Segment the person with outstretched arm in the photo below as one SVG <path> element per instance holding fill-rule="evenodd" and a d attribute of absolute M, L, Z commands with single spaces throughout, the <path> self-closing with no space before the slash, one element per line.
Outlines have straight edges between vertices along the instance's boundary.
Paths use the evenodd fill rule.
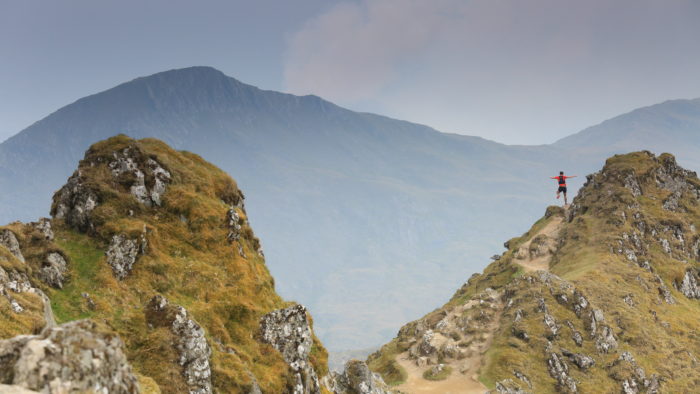
<path fill-rule="evenodd" d="M 553 177 L 549 177 L 552 179 L 556 179 L 558 182 L 558 189 L 556 194 L 556 198 L 559 199 L 561 193 L 563 192 L 565 205 L 569 204 L 568 203 L 567 198 L 567 190 L 566 179 L 572 178 L 576 177 L 576 175 L 570 176 L 565 176 L 563 171 L 560 171 L 560 172 L 559 176 Z"/>

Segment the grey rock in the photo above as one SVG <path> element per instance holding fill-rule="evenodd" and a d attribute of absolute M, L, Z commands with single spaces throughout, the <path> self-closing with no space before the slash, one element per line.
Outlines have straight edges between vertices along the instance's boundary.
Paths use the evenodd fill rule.
<path fill-rule="evenodd" d="M 333 381 L 331 389 L 334 394 L 386 394 L 390 393 L 386 385 L 379 375 L 371 372 L 365 362 L 357 360 L 351 360 L 346 363 L 343 374 L 333 373 Z"/>
<path fill-rule="evenodd" d="M 111 267 L 116 278 L 123 280 L 131 271 L 139 255 L 144 253 L 147 246 L 145 235 L 142 235 L 140 240 L 132 239 L 128 239 L 124 234 L 119 234 L 112 237 L 110 244 L 106 253 L 108 263 Z"/>
<path fill-rule="evenodd" d="M 565 349 L 562 349 L 562 354 L 565 356 L 580 369 L 584 371 L 591 367 L 595 364 L 595 360 L 591 357 L 584 354 L 576 353 L 571 352 Z"/>
<path fill-rule="evenodd" d="M 313 342 L 311 330 L 306 313 L 306 308 L 301 305 L 296 305 L 287 308 L 273 311 L 262 317 L 260 323 L 260 332 L 262 341 L 271 345 L 282 354 L 285 361 L 291 368 L 294 373 L 295 383 L 292 393 L 297 394 L 320 393 L 320 387 L 317 375 L 309 361 L 309 356 Z"/>
<path fill-rule="evenodd" d="M 151 158 L 146 159 L 144 164 L 140 161 L 142 154 L 132 147 L 128 147 L 119 152 L 113 152 L 113 160 L 107 163 L 114 177 L 119 177 L 125 174 L 129 174 L 133 177 L 133 181 L 130 187 L 130 192 L 135 199 L 146 206 L 160 206 L 162 202 L 162 195 L 164 194 L 171 179 L 171 174 L 156 161 Z M 146 183 L 146 175 L 150 175 L 153 184 L 149 187 Z"/>
<path fill-rule="evenodd" d="M 659 275 L 655 275 L 655 279 L 659 285 L 658 288 L 659 293 L 667 304 L 675 304 L 676 302 L 675 298 L 672 295 L 669 289 L 663 281 Z"/>
<path fill-rule="evenodd" d="M 575 380 L 569 376 L 568 367 L 564 359 L 557 354 L 558 353 L 550 352 L 547 362 L 548 370 L 551 377 L 557 381 L 557 388 L 559 392 L 568 393 L 577 393 L 577 386 Z"/>
<path fill-rule="evenodd" d="M 54 202 L 51 213 L 54 219 L 63 219 L 70 226 L 77 229 L 82 232 L 91 232 L 96 229 L 90 218 L 91 212 L 98 206 L 99 202 L 97 194 L 84 184 L 82 179 L 80 169 L 70 177 L 65 185 L 58 191 L 54 195 L 53 200 Z"/>
<path fill-rule="evenodd" d="M 504 380 L 497 382 L 495 391 L 491 391 L 490 393 L 505 394 L 525 394 L 529 393 L 522 389 L 511 379 L 504 379 Z"/>
<path fill-rule="evenodd" d="M 226 239 L 230 242 L 238 241 L 240 238 L 240 231 L 242 227 L 241 224 L 241 219 L 234 207 L 231 207 L 228 211 L 226 220 L 228 229 L 229 231 Z"/>
<path fill-rule="evenodd" d="M 15 385 L 10 385 L 0 384 L 0 393 L 5 394 L 39 394 L 39 391 L 29 390 L 21 386 Z"/>
<path fill-rule="evenodd" d="M 50 241 L 54 239 L 54 234 L 52 230 L 51 220 L 48 218 L 41 218 L 37 221 L 29 224 L 42 234 L 45 238 L 45 239 Z"/>
<path fill-rule="evenodd" d="M 618 345 L 617 341 L 615 337 L 612 329 L 608 326 L 603 325 L 598 336 L 596 339 L 596 347 L 599 352 L 604 353 L 608 353 L 617 349 Z"/>
<path fill-rule="evenodd" d="M 98 332 L 94 323 L 86 320 L 68 323 L 44 330 L 40 335 L 24 335 L 0 342 L 0 383 L 17 386 L 46 393 L 90 392 L 98 393 L 139 393 L 137 379 L 134 375 L 123 352 L 123 343 L 116 334 Z"/>
<path fill-rule="evenodd" d="M 628 189 L 632 194 L 635 197 L 642 195 L 642 191 L 639 185 L 639 183 L 635 175 L 633 174 L 628 174 L 626 178 L 625 176 L 624 183 L 624 187 Z"/>
<path fill-rule="evenodd" d="M 543 320 L 546 328 L 545 332 L 545 336 L 550 340 L 557 336 L 559 331 L 559 327 L 556 322 L 553 316 L 545 312 Z"/>
<path fill-rule="evenodd" d="M 55 288 L 62 289 L 68 269 L 67 268 L 67 263 L 63 255 L 57 252 L 49 252 L 45 258 L 38 276 L 43 282 Z"/>
<path fill-rule="evenodd" d="M 696 276 L 697 276 L 696 272 L 691 269 L 687 269 L 681 282 L 682 283 L 674 283 L 674 285 L 678 291 L 679 291 L 687 297 L 692 299 L 696 299 L 700 298 L 700 288 L 698 284 Z"/>
<path fill-rule="evenodd" d="M 0 231 L 0 245 L 8 249 L 12 255 L 22 262 L 26 262 L 22 254 L 19 243 L 15 235 L 10 229 L 4 229 Z"/>
<path fill-rule="evenodd" d="M 149 325 L 169 327 L 174 335 L 175 341 L 173 345 L 178 355 L 178 362 L 182 368 L 182 373 L 191 394 L 212 394 L 211 379 L 211 367 L 210 363 L 211 349 L 206 339 L 204 330 L 189 314 L 183 307 L 169 303 L 165 297 L 158 295 L 152 298 L 146 308 L 146 315 Z"/>

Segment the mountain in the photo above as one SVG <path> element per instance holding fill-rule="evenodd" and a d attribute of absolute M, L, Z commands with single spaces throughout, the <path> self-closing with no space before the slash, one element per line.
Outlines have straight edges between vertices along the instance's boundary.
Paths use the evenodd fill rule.
<path fill-rule="evenodd" d="M 635 110 L 604 122 L 562 139 L 552 145 L 557 148 L 576 151 L 580 154 L 592 154 L 608 156 L 615 153 L 652 149 L 658 152 L 674 152 L 682 163 L 692 168 L 700 169 L 700 160 L 698 156 L 700 144 L 700 99 L 692 100 L 672 100 Z"/>
<path fill-rule="evenodd" d="M 121 135 L 92 145 L 67 183 L 53 195 L 52 218 L 29 224 L 15 222 L 0 229 L 0 383 L 43 392 L 93 392 L 132 393 L 141 391 L 155 393 L 270 392 L 320 393 L 319 378 L 327 374 L 326 351 L 313 334 L 304 306 L 287 303 L 277 294 L 255 236 L 247 220 L 241 191 L 228 175 L 194 154 L 175 151 L 156 139 L 135 141 Z"/>
<path fill-rule="evenodd" d="M 234 173 L 250 198 L 249 215 L 264 240 L 267 259 L 282 294 L 302 301 L 315 313 L 319 333 L 330 346 L 346 348 L 376 345 L 390 336 L 400 322 L 416 316 L 446 295 L 445 286 L 477 268 L 464 256 L 489 254 L 497 245 L 492 242 L 504 226 L 524 226 L 528 217 L 536 215 L 536 201 L 550 195 L 546 156 L 558 157 L 557 151 L 543 147 L 512 148 L 475 137 L 444 134 L 424 126 L 373 115 L 349 111 L 313 96 L 301 97 L 256 89 L 207 67 L 193 67 L 140 78 L 64 107 L 0 145 L 0 186 L 5 192 L 0 198 L 0 218 L 29 220 L 45 214 L 49 196 L 61 183 L 90 144 L 121 132 L 135 138 L 156 137 L 175 147 L 200 154 L 229 173 Z M 533 180 L 542 193 L 532 193 Z M 362 335 L 363 327 L 371 327 L 368 335 Z"/>
<path fill-rule="evenodd" d="M 589 176 L 569 208 L 551 207 L 525 234 L 505 242 L 507 250 L 479 274 L 473 275 L 446 304 L 423 317 L 402 327 L 396 338 L 369 357 L 369 365 L 400 391 L 482 393 L 489 388 L 498 393 L 562 393 L 616 392 L 633 393 L 692 392 L 697 389 L 697 355 L 700 351 L 696 317 L 700 311 L 700 236 L 696 230 L 700 220 L 700 181 L 695 173 L 681 168 L 671 154 L 655 155 L 647 151 L 615 156 L 607 160 L 603 169 Z"/>
<path fill-rule="evenodd" d="M 415 319 L 449 296 L 462 278 L 483 268 L 486 258 L 501 250 L 499 241 L 516 229 L 524 230 L 538 217 L 545 201 L 554 201 L 554 186 L 549 177 L 561 170 L 581 174 L 592 172 L 609 154 L 628 152 L 629 143 L 600 143 L 604 136 L 630 142 L 647 141 L 638 147 L 658 152 L 667 145 L 681 149 L 664 149 L 678 153 L 679 162 L 694 168 L 698 145 L 689 137 L 698 118 L 691 110 L 673 109 L 675 102 L 665 103 L 645 117 L 624 115 L 581 133 L 578 140 L 547 146 L 507 146 L 479 138 L 442 133 L 425 126 L 375 115 L 350 111 L 314 96 L 297 96 L 258 89 L 207 67 L 192 67 L 146 76 L 79 100 L 42 119 L 0 145 L 0 220 L 31 220 L 46 215 L 51 193 L 60 187 L 86 149 L 95 142 L 122 133 L 134 138 L 156 137 L 177 149 L 197 153 L 235 177 L 250 199 L 246 210 L 262 240 L 267 262 L 282 296 L 300 301 L 314 313 L 317 333 L 331 350 L 375 347 L 391 338 L 402 322 Z M 649 127 L 628 128 L 636 119 L 645 119 Z M 569 181 L 573 192 L 581 185 L 581 177 Z M 666 133 L 662 146 L 656 136 L 660 129 Z M 676 120 L 653 123 L 657 116 Z"/>

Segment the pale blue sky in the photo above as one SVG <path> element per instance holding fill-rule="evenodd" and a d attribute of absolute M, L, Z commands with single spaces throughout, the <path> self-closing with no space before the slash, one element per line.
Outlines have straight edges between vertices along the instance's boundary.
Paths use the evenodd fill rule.
<path fill-rule="evenodd" d="M 668 99 L 700 97 L 700 2 L 693 0 L 479 0 L 266 0 L 244 1 L 126 0 L 113 2 L 89 0 L 0 0 L 0 141 L 64 105 L 133 78 L 173 68 L 200 65 L 213 66 L 238 79 L 259 87 L 301 94 L 313 93 L 352 109 L 369 111 L 426 124 L 444 131 L 476 135 L 507 143 L 547 143 L 626 111 Z"/>

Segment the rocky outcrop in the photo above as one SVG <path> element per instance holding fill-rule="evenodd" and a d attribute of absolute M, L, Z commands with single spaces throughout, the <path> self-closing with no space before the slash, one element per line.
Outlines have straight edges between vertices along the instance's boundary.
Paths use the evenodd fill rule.
<path fill-rule="evenodd" d="M 697 275 L 696 271 L 692 269 L 687 269 L 681 282 L 680 283 L 674 282 L 674 287 L 684 295 L 689 298 L 694 299 L 700 299 L 700 286 L 698 286 Z"/>
<path fill-rule="evenodd" d="M 39 335 L 24 335 L 0 342 L 0 383 L 47 393 L 89 392 L 100 393 L 139 393 L 137 380 L 132 371 L 123 352 L 123 343 L 117 335 L 98 331 L 96 326 L 92 321 L 81 320 L 45 330 Z"/>
<path fill-rule="evenodd" d="M 623 352 L 612 364 L 608 366 L 609 376 L 614 379 L 620 382 L 621 390 L 624 394 L 638 394 L 640 393 L 655 394 L 659 393 L 660 387 L 660 380 L 658 376 L 654 374 L 648 377 L 644 369 L 638 365 L 630 352 Z"/>
<path fill-rule="evenodd" d="M 285 361 L 291 368 L 294 373 L 295 382 L 292 392 L 296 394 L 320 393 L 320 387 L 317 375 L 309 361 L 309 356 L 313 342 L 312 333 L 306 313 L 306 308 L 301 305 L 295 305 L 290 307 L 273 311 L 262 317 L 260 323 L 260 337 L 262 342 L 270 344 L 281 353 Z"/>
<path fill-rule="evenodd" d="M 162 202 L 162 195 L 164 194 L 171 179 L 171 175 L 169 171 L 162 167 L 160 163 L 151 158 L 145 158 L 136 148 L 128 147 L 118 152 L 113 152 L 113 159 L 108 164 L 114 178 L 121 178 L 130 177 L 129 191 L 137 201 L 149 207 L 154 205 L 160 206 Z"/>
<path fill-rule="evenodd" d="M 562 349 L 562 354 L 566 357 L 580 369 L 585 371 L 591 367 L 595 364 L 595 360 L 591 357 L 584 354 L 574 353 L 569 351 L 565 349 Z"/>
<path fill-rule="evenodd" d="M 529 394 L 529 392 L 525 391 L 516 383 L 511 379 L 504 379 L 504 380 L 497 382 L 495 391 L 491 391 L 488 393 L 495 394 Z"/>
<path fill-rule="evenodd" d="M 119 234 L 112 237 L 110 244 L 106 253 L 108 263 L 111 267 L 116 278 L 123 280 L 131 271 L 138 256 L 146 252 L 147 245 L 147 241 L 144 234 L 140 235 L 140 239 L 129 239 L 125 234 Z"/>
<path fill-rule="evenodd" d="M 54 238 L 54 234 L 52 229 L 51 220 L 47 218 L 41 218 L 36 222 L 31 222 L 30 224 L 33 228 L 41 233 L 47 241 L 52 241 Z"/>
<path fill-rule="evenodd" d="M 0 231 L 0 245 L 8 249 L 16 258 L 22 262 L 25 262 L 24 256 L 22 254 L 19 243 L 16 236 L 10 229 L 4 229 Z"/>
<path fill-rule="evenodd" d="M 381 376 L 370 371 L 366 363 L 358 360 L 350 360 L 345 366 L 343 373 L 333 373 L 329 389 L 335 394 L 386 394 L 390 393 Z"/>
<path fill-rule="evenodd" d="M 92 211 L 98 206 L 99 202 L 98 196 L 96 192 L 86 185 L 85 181 L 81 175 L 81 170 L 77 170 L 60 190 L 54 194 L 51 214 L 53 218 L 62 219 L 70 226 L 84 232 L 94 232 L 95 226 L 90 217 Z"/>
<path fill-rule="evenodd" d="M 576 382 L 569 374 L 568 366 L 562 357 L 558 354 L 554 352 L 549 352 L 547 363 L 550 376 L 557 381 L 557 387 L 559 392 L 570 394 L 577 393 L 577 387 Z"/>
<path fill-rule="evenodd" d="M 55 321 L 51 307 L 50 301 L 43 291 L 33 286 L 26 274 L 15 270 L 10 269 L 6 270 L 0 267 L 0 296 L 3 296 L 8 302 L 11 308 L 14 313 L 24 313 L 26 308 L 22 305 L 13 297 L 13 293 L 30 293 L 35 294 L 41 298 L 43 303 L 43 315 L 45 322 L 45 327 L 51 327 L 55 326 Z"/>
<path fill-rule="evenodd" d="M 40 271 L 38 275 L 43 282 L 51 286 L 59 289 L 63 288 L 64 283 L 67 272 L 67 263 L 63 255 L 57 252 L 51 252 L 46 255 Z"/>
<path fill-rule="evenodd" d="M 211 356 L 211 349 L 206 339 L 204 330 L 197 322 L 193 320 L 186 310 L 181 306 L 170 304 L 165 297 L 158 295 L 152 298 L 146 308 L 146 317 L 149 324 L 156 327 L 168 327 L 173 334 L 174 348 L 179 356 L 178 362 L 182 369 L 183 376 L 191 394 L 207 394 L 212 393 L 210 360 Z"/>

